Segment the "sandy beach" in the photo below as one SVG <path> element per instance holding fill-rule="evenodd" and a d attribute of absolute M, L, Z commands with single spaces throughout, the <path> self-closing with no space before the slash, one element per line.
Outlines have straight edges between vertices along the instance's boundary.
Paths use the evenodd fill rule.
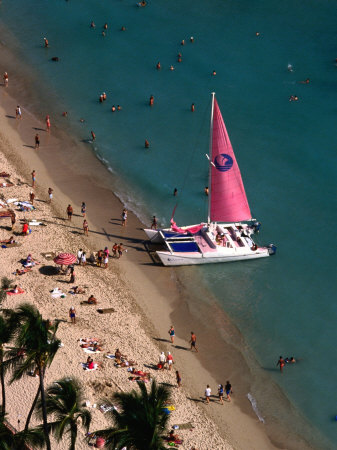
<path fill-rule="evenodd" d="M 0 189 L 4 199 L 13 198 L 28 200 L 31 189 L 31 170 L 36 170 L 35 210 L 31 212 L 17 212 L 15 230 L 19 232 L 22 219 L 35 219 L 47 225 L 32 227 L 32 233 L 28 237 L 17 236 L 20 247 L 1 249 L 1 275 L 14 279 L 26 293 L 8 297 L 3 307 L 14 308 L 22 302 L 34 303 L 46 318 L 62 320 L 58 334 L 63 344 L 46 375 L 46 385 L 64 376 L 77 377 L 83 385 L 86 399 L 93 405 L 116 390 L 127 391 L 137 387 L 129 381 L 127 369 L 114 367 L 113 361 L 106 358 L 105 354 L 119 349 L 131 359 L 137 361 L 137 369 L 149 372 L 158 382 L 172 385 L 173 403 L 176 409 L 170 416 L 170 424 L 192 423 L 193 428 L 178 431 L 184 442 L 179 448 L 188 449 L 194 446 L 198 449 L 237 449 L 308 448 L 306 443 L 298 441 L 297 446 L 283 445 L 283 437 L 273 435 L 273 444 L 268 437 L 266 427 L 255 415 L 247 398 L 250 377 L 239 377 L 235 362 L 241 358 L 231 345 L 224 348 L 215 325 L 200 319 L 218 313 L 218 320 L 228 320 L 215 304 L 195 305 L 182 284 L 180 275 L 187 277 L 192 269 L 169 269 L 154 265 L 143 244 L 145 236 L 142 230 L 143 225 L 130 211 L 126 227 L 121 227 L 121 214 L 123 206 L 113 193 L 115 179 L 93 155 L 88 144 L 78 143 L 61 130 L 52 127 L 50 134 L 45 132 L 45 124 L 22 106 L 22 120 L 15 119 L 15 84 L 11 83 L 8 88 L 1 87 L 0 130 L 1 162 L 0 171 L 8 171 L 14 186 Z M 115 242 L 122 242 L 127 251 L 120 260 L 110 258 L 107 270 L 92 264 L 76 267 L 76 284 L 85 288 L 85 294 L 73 295 L 69 293 L 69 276 L 49 275 L 46 266 L 55 266 L 53 261 L 44 257 L 45 253 L 70 252 L 76 254 L 81 247 L 89 255 L 107 245 L 110 250 Z M 10 422 L 16 427 L 19 418 L 22 424 L 37 389 L 38 379 L 28 377 L 8 388 Z M 88 357 L 79 344 L 79 338 L 96 337 L 103 346 L 103 351 L 94 357 L 103 367 L 93 372 L 84 371 L 81 365 Z M 217 385 L 231 379 L 234 392 L 232 402 L 221 405 L 217 397 Z M 154 369 L 161 351 L 172 351 L 175 363 L 173 371 L 158 371 Z M 12 275 L 29 252 L 41 263 L 30 272 L 21 276 Z M 92 430 L 106 426 L 107 422 L 103 413 L 96 408 L 91 408 L 93 416 Z M 82 201 L 86 202 L 90 236 L 84 237 L 82 228 L 83 218 L 79 211 Z M 197 334 L 199 353 L 189 352 L 189 337 L 192 329 Z M 204 404 L 204 391 L 207 384 L 211 385 L 213 397 L 210 405 Z M 0 240 L 8 238 L 11 233 L 3 219 L 0 229 Z M 171 324 L 175 326 L 177 336 L 173 347 L 169 341 L 168 330 Z M 72 304 L 76 310 L 78 322 L 74 325 L 70 323 L 68 312 Z M 65 298 L 52 298 L 50 291 L 58 287 L 66 294 Z M 98 299 L 98 305 L 81 305 L 92 293 Z M 66 208 L 69 203 L 74 207 L 72 222 L 66 221 Z M 182 389 L 176 389 L 175 370 L 179 370 L 182 376 Z M 39 150 L 34 150 L 34 135 L 39 132 L 41 142 Z M 115 309 L 111 314 L 98 314 L 97 307 Z M 88 448 L 81 435 L 77 439 L 77 448 Z M 51 205 L 47 204 L 49 187 L 53 188 L 54 197 Z M 228 322 L 228 334 L 235 334 L 235 330 Z M 241 360 L 237 367 L 245 366 L 249 374 L 247 363 Z M 65 440 L 58 448 L 68 448 Z"/>

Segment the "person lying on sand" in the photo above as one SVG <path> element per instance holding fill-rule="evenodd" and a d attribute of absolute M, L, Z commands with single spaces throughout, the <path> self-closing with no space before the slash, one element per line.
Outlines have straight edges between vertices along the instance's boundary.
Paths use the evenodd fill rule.
<path fill-rule="evenodd" d="M 16 272 L 13 273 L 16 275 L 22 275 L 26 273 L 31 271 L 33 269 L 30 267 L 26 267 L 28 268 L 21 269 L 17 269 Z"/>
<path fill-rule="evenodd" d="M 83 348 L 85 348 L 92 347 L 95 343 L 99 344 L 98 340 L 93 338 L 82 338 L 84 339 L 80 339 L 81 344 L 79 345 Z"/>
<path fill-rule="evenodd" d="M 131 372 L 132 374 L 129 378 L 130 381 L 145 381 L 143 382 L 149 381 L 151 377 L 150 373 L 146 373 L 142 371 L 136 371 L 133 369 L 134 372 Z"/>
<path fill-rule="evenodd" d="M 14 238 L 12 235 L 10 238 L 6 240 L 0 241 L 0 243 L 5 244 L 14 244 L 15 242 Z"/>
<path fill-rule="evenodd" d="M 16 285 L 11 289 L 7 290 L 7 293 L 17 294 L 24 293 L 24 290 L 17 285 Z"/>
<path fill-rule="evenodd" d="M 79 286 L 75 286 L 70 289 L 70 293 L 77 294 L 84 294 L 85 292 L 85 290 Z"/>

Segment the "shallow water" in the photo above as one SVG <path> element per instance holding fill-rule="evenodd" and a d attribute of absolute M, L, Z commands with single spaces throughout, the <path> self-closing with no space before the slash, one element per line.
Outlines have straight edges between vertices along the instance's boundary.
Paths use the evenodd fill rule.
<path fill-rule="evenodd" d="M 337 406 L 335 393 L 336 329 L 337 309 L 334 302 L 335 256 L 336 245 L 332 231 L 336 220 L 336 144 L 335 121 L 337 90 L 335 57 L 336 1 L 241 1 L 212 0 L 208 2 L 184 1 L 174 4 L 161 1 L 151 3 L 145 8 L 138 8 L 134 1 L 67 1 L 18 0 L 14 3 L 1 2 L 0 19 L 16 36 L 1 36 L 2 42 L 16 52 L 38 78 L 39 95 L 23 107 L 51 115 L 51 120 L 82 139 L 89 139 L 91 129 L 98 136 L 92 148 L 128 186 L 127 192 L 120 190 L 119 194 L 146 223 L 154 213 L 166 224 L 178 199 L 178 206 L 175 217 L 178 224 L 190 224 L 206 219 L 207 203 L 203 193 L 207 181 L 207 163 L 210 92 L 215 91 L 241 170 L 252 213 L 263 223 L 259 243 L 277 243 L 278 251 L 276 257 L 264 260 L 200 268 L 196 269 L 242 333 L 263 371 L 280 386 L 288 398 L 314 426 L 329 438 L 331 449 L 335 443 Z M 258 401 L 258 408 L 267 422 L 275 404 L 257 383 L 252 394 Z M 287 368 L 282 378 L 275 366 L 280 354 L 300 358 L 299 364 Z M 101 105 L 97 98 L 105 90 L 108 100 Z M 112 104 L 122 105 L 122 111 L 111 113 Z M 50 48 L 43 49 L 43 36 L 48 37 Z M 289 102 L 289 95 L 299 95 L 299 102 Z M 104 22 L 109 24 L 106 36 L 101 35 Z M 148 104 L 150 95 L 154 95 L 155 103 L 152 109 Z M 176 186 L 179 194 L 176 200 L 171 193 Z M 150 150 L 144 148 L 145 139 L 150 140 Z M 194 114 L 189 110 L 192 102 L 197 106 Z M 178 52 L 182 52 L 182 63 L 177 62 Z M 97 24 L 95 29 L 90 28 L 91 19 Z M 293 65 L 293 73 L 287 70 L 288 63 Z M 68 118 L 61 117 L 62 111 L 68 111 Z M 51 62 L 53 56 L 59 56 L 59 62 Z M 310 77 L 310 84 L 298 83 Z M 156 70 L 158 60 L 163 69 Z M 304 436 L 309 430 L 300 429 Z M 79 117 L 87 121 L 81 125 Z M 194 44 L 188 41 L 194 35 Z"/>

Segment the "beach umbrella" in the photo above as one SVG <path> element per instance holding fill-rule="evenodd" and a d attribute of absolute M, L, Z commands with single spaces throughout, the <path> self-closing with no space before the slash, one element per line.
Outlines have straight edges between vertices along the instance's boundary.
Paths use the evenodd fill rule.
<path fill-rule="evenodd" d="M 77 258 L 74 254 L 68 253 L 60 253 L 59 255 L 54 258 L 54 262 L 59 265 L 68 265 L 72 264 L 76 262 Z"/>

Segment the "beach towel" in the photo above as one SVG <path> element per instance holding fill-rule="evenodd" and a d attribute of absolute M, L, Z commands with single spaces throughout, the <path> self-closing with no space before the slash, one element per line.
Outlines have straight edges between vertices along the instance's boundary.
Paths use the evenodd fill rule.
<path fill-rule="evenodd" d="M 97 312 L 99 312 L 101 314 L 106 314 L 110 313 L 115 312 L 115 309 L 113 308 L 109 308 L 103 309 L 99 308 L 98 310 L 97 308 Z"/>
<path fill-rule="evenodd" d="M 114 409 L 117 410 L 115 406 L 111 406 L 102 404 L 102 406 L 101 404 L 99 408 L 105 415 L 105 413 L 110 411 Z"/>
<path fill-rule="evenodd" d="M 111 354 L 108 354 L 104 356 L 107 358 L 110 359 L 115 359 L 115 356 Z"/>
<path fill-rule="evenodd" d="M 7 177 L 5 178 L 11 177 L 9 176 L 11 175 L 6 172 L 1 172 L 0 175 L 0 177 Z"/>
<path fill-rule="evenodd" d="M 29 225 L 32 226 L 48 226 L 42 222 L 35 220 L 33 220 L 29 222 Z"/>
<path fill-rule="evenodd" d="M 18 202 L 18 199 L 14 198 L 10 198 L 12 199 L 9 199 L 5 202 L 8 204 Z"/>
<path fill-rule="evenodd" d="M 65 298 L 66 296 L 66 294 L 61 291 L 62 290 L 58 288 L 54 288 L 52 292 L 51 290 L 51 294 L 52 298 Z"/>
<path fill-rule="evenodd" d="M 99 350 L 94 351 L 92 348 L 88 347 L 89 348 L 83 348 L 84 352 L 93 354 L 97 353 L 101 353 L 101 351 Z"/>
<path fill-rule="evenodd" d="M 19 288 L 18 287 L 18 292 L 11 291 L 7 291 L 7 295 L 14 295 L 21 294 L 25 292 L 23 289 Z"/>
<path fill-rule="evenodd" d="M 14 184 L 10 182 L 3 182 L 1 183 L 0 184 L 0 188 L 2 188 L 14 186 Z"/>
<path fill-rule="evenodd" d="M 10 244 L 2 244 L 1 247 L 3 248 L 7 248 L 18 247 L 22 245 L 21 243 L 14 243 Z"/>
<path fill-rule="evenodd" d="M 82 366 L 84 370 L 91 371 L 93 371 L 97 369 L 98 368 L 98 364 L 96 363 L 94 363 L 94 367 L 93 369 L 89 369 L 87 366 L 87 363 L 81 363 Z"/>

